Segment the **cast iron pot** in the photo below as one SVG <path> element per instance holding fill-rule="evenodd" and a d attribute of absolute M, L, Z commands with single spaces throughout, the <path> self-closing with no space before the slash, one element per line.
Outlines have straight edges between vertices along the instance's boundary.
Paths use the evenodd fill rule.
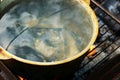
<path fill-rule="evenodd" d="M 88 6 L 89 0 L 88 3 L 87 3 L 81 0 L 29 0 L 10 0 L 3 0 L 3 2 L 1 2 L 1 9 L 0 14 L 1 18 L 0 23 L 0 58 L 6 65 L 12 71 L 16 74 L 22 76 L 26 78 L 31 78 L 38 76 L 45 77 L 58 76 L 68 75 L 68 74 L 72 73 L 79 68 L 80 63 L 88 53 L 86 53 L 94 43 L 98 33 L 98 24 L 97 19 L 92 9 Z M 63 31 L 62 35 L 64 40 L 68 42 L 68 48 L 65 47 L 67 45 L 65 43 L 64 46 L 61 46 L 65 48 L 63 48 L 59 47 L 60 51 L 70 48 L 70 53 L 64 56 L 59 55 L 55 56 L 50 52 L 55 50 L 53 47 L 51 51 L 51 47 L 44 47 L 44 51 L 40 46 L 42 45 L 46 45 L 38 41 L 39 40 L 38 35 L 40 35 L 39 37 L 43 36 L 42 41 L 43 43 L 44 41 L 44 37 L 46 37 L 46 35 L 45 35 L 37 34 L 37 32 L 39 33 L 40 32 L 39 28 L 55 29 L 57 35 L 62 29 Z M 36 50 L 46 53 L 45 55 L 43 54 L 47 59 L 46 61 L 33 60 L 27 58 L 28 56 L 29 55 L 24 55 L 25 53 L 27 54 L 29 53 L 36 54 L 36 52 L 34 52 L 30 49 L 35 49 L 37 44 L 37 48 Z M 62 44 L 60 41 L 59 45 L 58 42 L 54 43 L 55 42 L 53 38 L 52 37 L 53 33 L 52 35 L 51 29 L 50 31 L 46 31 L 45 34 L 49 35 L 46 39 L 48 40 L 52 38 L 51 44 L 53 41 L 54 45 L 58 43 L 57 47 Z M 70 32 L 70 34 L 72 34 L 74 38 L 78 40 L 78 43 L 74 42 L 73 40 L 66 31 Z M 24 45 L 24 46 L 28 46 L 32 47 L 29 49 L 25 47 L 21 47 L 23 48 L 20 47 Z M 51 62 L 51 58 L 52 60 L 54 56 L 55 60 Z M 32 40 L 36 38 L 35 34 L 37 36 L 37 40 Z M 57 40 L 61 40 L 61 38 L 58 34 L 59 39 Z M 74 46 L 77 45 L 77 48 Z M 32 37 L 28 37 L 31 36 L 32 34 Z"/>

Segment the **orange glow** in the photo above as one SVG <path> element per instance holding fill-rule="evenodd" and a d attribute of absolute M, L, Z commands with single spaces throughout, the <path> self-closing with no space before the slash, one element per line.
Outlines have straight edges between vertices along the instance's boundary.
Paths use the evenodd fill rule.
<path fill-rule="evenodd" d="M 23 78 L 19 76 L 18 75 L 19 79 L 20 80 L 28 80 L 24 78 Z"/>
<path fill-rule="evenodd" d="M 96 53 L 96 50 L 92 50 L 96 47 L 93 45 L 90 47 L 90 52 L 89 50 L 90 53 L 86 56 L 90 58 L 91 57 Z"/>

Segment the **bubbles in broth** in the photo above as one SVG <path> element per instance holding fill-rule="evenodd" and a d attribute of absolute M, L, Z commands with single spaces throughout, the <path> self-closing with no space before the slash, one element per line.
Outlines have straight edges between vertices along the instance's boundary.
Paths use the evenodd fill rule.
<path fill-rule="evenodd" d="M 54 0 L 46 0 L 43 2 L 39 2 L 39 0 L 35 0 L 37 1 L 23 2 L 22 2 L 14 7 L 7 13 L 4 15 L 0 21 L 0 36 L 3 38 L 0 38 L 0 45 L 11 53 L 19 57 L 29 60 L 42 62 L 46 62 L 57 61 L 65 59 L 77 54 L 81 51 L 80 45 L 81 45 L 84 38 L 81 38 L 79 34 L 79 29 L 76 29 L 77 31 L 73 30 L 73 32 L 71 27 L 73 27 L 74 30 L 74 25 L 76 25 L 79 19 L 78 18 L 80 12 L 75 8 L 72 13 L 71 10 L 73 7 L 73 5 L 72 4 L 67 7 L 61 2 L 61 4 L 59 4 L 59 2 L 63 0 L 59 0 L 55 2 L 51 2 Z M 67 17 L 63 15 L 67 12 L 71 12 L 69 16 Z M 80 23 L 84 22 L 86 20 L 82 20 Z M 74 18 L 76 18 L 72 21 L 74 22 L 70 21 Z"/>

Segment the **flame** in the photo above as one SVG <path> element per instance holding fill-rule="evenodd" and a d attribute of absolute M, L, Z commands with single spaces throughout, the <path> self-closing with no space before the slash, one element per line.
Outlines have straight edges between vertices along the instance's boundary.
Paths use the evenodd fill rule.
<path fill-rule="evenodd" d="M 28 80 L 26 79 L 21 77 L 21 76 L 17 76 L 19 77 L 19 80 Z"/>
<path fill-rule="evenodd" d="M 93 48 L 95 48 L 95 45 L 92 45 L 90 48 L 89 52 L 91 52 L 86 56 L 88 57 L 92 57 L 96 52 L 97 51 Z M 93 49 L 94 49 L 94 50 L 93 50 Z"/>

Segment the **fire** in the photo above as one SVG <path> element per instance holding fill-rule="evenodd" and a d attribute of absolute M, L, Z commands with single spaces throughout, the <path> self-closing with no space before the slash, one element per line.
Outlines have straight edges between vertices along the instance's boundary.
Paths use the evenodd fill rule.
<path fill-rule="evenodd" d="M 90 48 L 89 52 L 90 52 L 87 56 L 88 58 L 89 56 L 89 58 L 93 56 L 96 52 L 97 51 L 93 50 L 95 47 L 95 45 L 92 45 Z"/>
<path fill-rule="evenodd" d="M 17 76 L 19 77 L 19 80 L 28 80 L 26 79 L 21 77 L 21 76 Z"/>

